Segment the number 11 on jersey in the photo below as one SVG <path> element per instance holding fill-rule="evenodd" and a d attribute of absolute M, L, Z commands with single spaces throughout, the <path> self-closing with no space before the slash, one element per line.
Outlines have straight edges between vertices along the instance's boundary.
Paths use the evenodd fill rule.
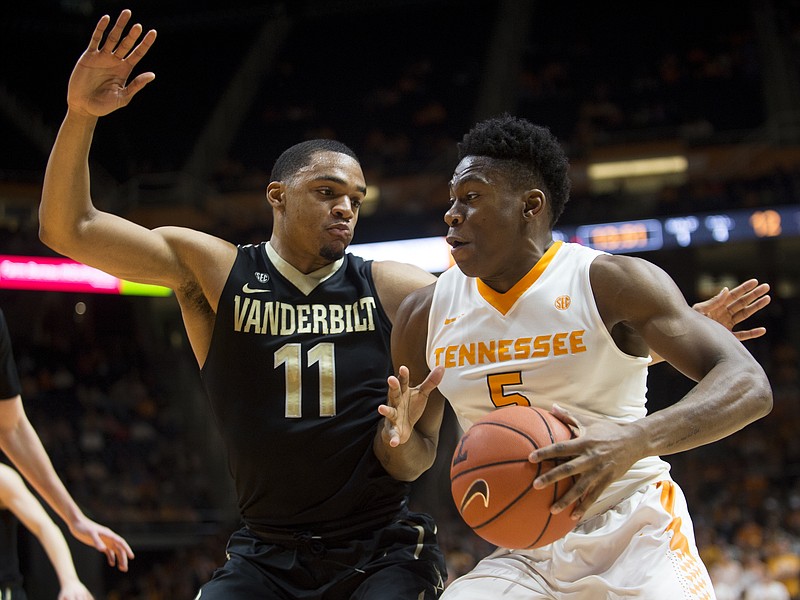
<path fill-rule="evenodd" d="M 274 355 L 274 368 L 284 366 L 285 378 L 285 417 L 290 418 L 302 418 L 302 381 L 303 377 L 302 352 L 301 343 L 290 343 L 281 347 Z M 319 416 L 333 417 L 336 413 L 335 361 L 334 344 L 327 342 L 321 342 L 307 351 L 307 368 L 317 366 L 319 374 Z"/>

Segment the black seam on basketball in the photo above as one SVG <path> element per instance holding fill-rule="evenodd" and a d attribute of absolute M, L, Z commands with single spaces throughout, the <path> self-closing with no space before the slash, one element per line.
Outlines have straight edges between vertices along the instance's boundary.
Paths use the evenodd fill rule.
<path fill-rule="evenodd" d="M 500 427 L 517 433 L 526 439 L 533 445 L 534 449 L 538 449 L 540 447 L 537 444 L 535 439 L 530 436 L 527 432 L 516 427 L 503 422 L 484 421 L 475 425 L 471 429 L 478 427 L 490 425 Z M 551 440 L 552 438 L 552 432 L 551 434 Z"/>
<path fill-rule="evenodd" d="M 543 414 L 538 411 L 539 410 L 535 410 L 533 411 L 538 418 L 542 421 L 546 428 L 550 438 L 551 444 L 556 442 L 556 440 L 552 429 L 551 428 L 550 424 Z"/>
<path fill-rule="evenodd" d="M 489 525 L 504 514 L 508 510 L 509 510 L 526 495 L 535 491 L 533 488 L 526 490 L 516 498 L 509 503 L 488 520 L 477 525 L 471 526 L 473 530 L 477 530 Z M 521 549 L 529 549 L 535 547 L 538 542 L 547 531 L 554 515 L 548 511 L 547 517 L 545 522 L 540 529 L 539 534 L 534 541 L 526 546 L 520 546 Z M 551 504 L 557 500 L 558 484 L 552 484 L 553 490 L 553 496 Z"/>
<path fill-rule="evenodd" d="M 523 463 L 527 463 L 529 462 L 527 458 L 521 458 L 519 459 L 507 460 L 481 464 L 481 465 L 470 468 L 451 476 L 451 481 L 454 481 L 463 476 L 488 467 L 492 467 L 502 465 Z M 538 477 L 541 472 L 541 463 L 535 463 L 537 467 L 537 471 L 533 478 Z"/>

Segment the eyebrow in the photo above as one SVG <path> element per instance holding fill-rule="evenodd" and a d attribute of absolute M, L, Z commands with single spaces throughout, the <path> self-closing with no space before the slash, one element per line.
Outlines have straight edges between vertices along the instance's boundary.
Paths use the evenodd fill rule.
<path fill-rule="evenodd" d="M 459 184 L 474 181 L 485 184 L 490 185 L 491 183 L 489 179 L 483 176 L 478 174 L 473 173 L 463 176 L 464 177 L 455 176 L 449 181 L 449 185 L 452 189 L 456 182 Z"/>
<path fill-rule="evenodd" d="M 321 175 L 315 178 L 311 181 L 330 181 L 345 186 L 350 185 L 347 181 L 339 177 L 331 175 Z M 356 186 L 356 189 L 363 194 L 366 195 L 367 189 L 365 186 Z"/>

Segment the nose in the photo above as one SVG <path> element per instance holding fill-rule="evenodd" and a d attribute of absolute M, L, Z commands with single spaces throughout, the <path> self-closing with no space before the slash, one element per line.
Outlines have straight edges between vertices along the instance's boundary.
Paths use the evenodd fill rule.
<path fill-rule="evenodd" d="M 333 214 L 339 218 L 347 219 L 351 219 L 354 215 L 352 207 L 352 202 L 347 194 L 341 196 L 333 208 Z"/>
<path fill-rule="evenodd" d="M 457 212 L 456 207 L 456 203 L 453 203 L 444 215 L 444 220 L 448 227 L 453 227 L 463 222 L 462 216 Z"/>

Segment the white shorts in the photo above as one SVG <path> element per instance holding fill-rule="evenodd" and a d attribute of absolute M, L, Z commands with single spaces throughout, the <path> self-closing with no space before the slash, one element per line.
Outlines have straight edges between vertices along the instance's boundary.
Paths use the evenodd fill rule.
<path fill-rule="evenodd" d="M 672 480 L 665 480 L 644 487 L 612 508 L 580 524 L 565 537 L 547 546 L 532 550 L 514 550 L 500 549 L 478 563 L 474 569 L 449 585 L 441 600 L 483 600 L 498 598 L 513 600 L 555 599 L 560 600 L 609 600 L 639 598 L 649 600 L 714 600 L 715 596 L 709 576 L 696 548 L 693 527 L 682 491 Z"/>

